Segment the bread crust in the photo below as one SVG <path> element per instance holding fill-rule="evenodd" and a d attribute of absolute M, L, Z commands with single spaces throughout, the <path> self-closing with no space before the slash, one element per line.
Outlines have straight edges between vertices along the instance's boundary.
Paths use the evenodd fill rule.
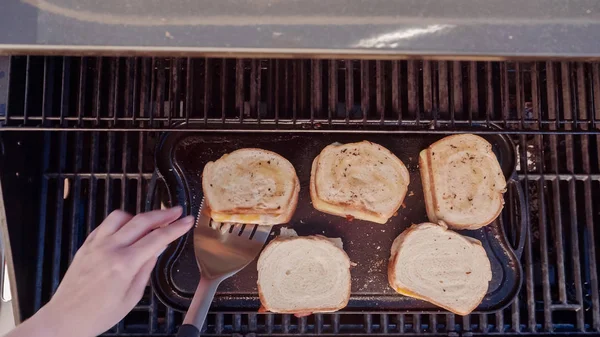
<path fill-rule="evenodd" d="M 225 158 L 235 152 L 240 151 L 255 151 L 264 153 L 270 155 L 288 163 L 293 170 L 294 176 L 294 186 L 290 198 L 287 202 L 287 206 L 280 209 L 259 209 L 235 207 L 227 210 L 215 211 L 211 204 L 210 198 L 206 197 L 204 201 L 209 213 L 213 218 L 218 215 L 231 215 L 234 219 L 225 222 L 237 222 L 234 216 L 239 215 L 254 216 L 258 217 L 271 216 L 266 223 L 255 221 L 248 221 L 248 223 L 257 223 L 263 225 L 273 225 L 286 223 L 290 221 L 296 209 L 299 197 L 300 185 L 298 177 L 292 164 L 284 157 L 272 151 L 256 148 L 244 148 L 224 155 L 220 158 L 217 161 Z M 212 175 L 212 170 L 215 162 L 210 162 L 205 165 L 202 176 L 202 186 L 204 196 L 208 195 L 206 188 L 210 183 L 208 180 Z"/>
<path fill-rule="evenodd" d="M 433 193 L 433 188 L 432 175 L 430 171 L 430 159 L 428 154 L 428 150 L 422 150 L 419 155 L 419 165 L 425 204 L 426 208 L 426 211 L 429 221 L 436 224 L 438 220 L 437 215 L 437 204 L 436 200 L 435 193 Z"/>
<path fill-rule="evenodd" d="M 299 179 L 298 178 L 296 174 L 295 179 L 295 189 L 293 193 L 292 198 L 287 208 L 288 212 L 287 211 L 287 216 L 283 219 L 281 220 L 280 224 L 287 223 L 291 220 L 294 214 L 297 207 L 299 197 L 300 187 Z"/>
<path fill-rule="evenodd" d="M 428 218 L 432 223 L 436 223 L 441 220 L 446 222 L 450 228 L 460 230 L 474 230 L 485 226 L 493 222 L 502 212 L 504 203 L 503 196 L 503 192 L 497 192 L 502 202 L 498 208 L 490 212 L 490 216 L 487 217 L 478 222 L 470 224 L 461 223 L 457 223 L 444 217 L 440 212 L 439 204 L 437 198 L 437 194 L 434 193 L 436 186 L 433 178 L 434 174 L 433 160 L 431 150 L 434 146 L 444 142 L 449 142 L 456 138 L 466 136 L 462 134 L 458 134 L 445 137 L 432 144 L 426 149 L 422 150 L 419 156 L 419 165 Z M 478 137 L 482 141 L 489 144 L 486 140 L 478 136 L 468 134 L 466 135 Z"/>
<path fill-rule="evenodd" d="M 420 224 L 414 224 L 403 232 L 395 239 L 393 243 L 387 270 L 388 272 L 388 280 L 390 287 L 400 294 L 429 302 L 435 305 L 462 316 L 467 315 L 477 308 L 477 307 L 482 301 L 486 294 L 484 294 L 478 298 L 477 304 L 464 311 L 444 305 L 429 297 L 406 291 L 396 284 L 398 283 L 395 276 L 395 267 L 399 255 L 399 251 L 404 242 L 414 230 L 427 223 Z M 467 237 L 463 237 L 475 245 L 482 247 L 482 245 L 480 241 Z M 440 222 L 438 225 L 447 229 L 446 223 Z M 437 225 L 432 223 L 430 224 Z"/>
<path fill-rule="evenodd" d="M 384 224 L 396 213 L 401 206 L 407 193 L 410 178 L 408 170 L 402 161 L 390 151 L 386 148 L 378 144 L 366 141 L 344 144 L 344 146 L 351 146 L 357 144 L 367 143 L 369 146 L 373 145 L 378 146 L 382 149 L 387 152 L 388 156 L 400 167 L 400 173 L 406 184 L 405 189 L 400 196 L 399 201 L 394 207 L 393 210 L 384 214 L 372 211 L 363 206 L 354 204 L 341 202 L 335 203 L 327 202 L 319 197 L 319 187 L 316 183 L 316 179 L 319 169 L 319 162 L 320 154 L 314 159 L 311 167 L 310 186 L 310 195 L 315 209 L 328 214 L 344 217 L 351 219 L 359 219 Z M 332 144 L 325 147 L 321 152 L 322 153 L 333 147 L 340 145 Z"/>
<path fill-rule="evenodd" d="M 262 291 L 261 285 L 257 280 L 257 285 L 260 302 L 262 307 L 269 312 L 289 314 L 323 313 L 334 312 L 346 307 L 349 301 L 351 292 L 351 280 L 349 280 L 346 286 L 346 290 L 345 292 L 346 296 L 343 302 L 338 307 L 324 308 L 316 309 L 318 308 L 305 308 L 293 310 L 277 310 L 269 307 Z M 330 239 L 321 235 L 313 235 L 309 236 L 295 236 L 277 237 L 266 245 L 261 254 L 278 245 L 283 242 L 295 240 L 308 240 L 322 242 L 326 242 L 342 252 L 350 265 L 350 260 L 345 251 L 330 241 Z"/>

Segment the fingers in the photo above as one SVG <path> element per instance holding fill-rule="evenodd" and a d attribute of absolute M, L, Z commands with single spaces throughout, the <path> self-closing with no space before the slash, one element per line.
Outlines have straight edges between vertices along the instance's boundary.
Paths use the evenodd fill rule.
<path fill-rule="evenodd" d="M 125 300 L 129 303 L 133 303 L 133 305 L 139 302 L 143 295 L 145 288 L 148 283 L 151 273 L 157 261 L 157 257 L 153 257 L 146 261 L 135 276 L 125 296 Z"/>
<path fill-rule="evenodd" d="M 133 244 L 130 248 L 133 250 L 132 255 L 137 260 L 133 263 L 144 263 L 149 258 L 158 256 L 167 245 L 189 231 L 194 222 L 194 216 L 188 216 L 178 220 L 167 226 L 160 228 L 154 230 Z"/>
<path fill-rule="evenodd" d="M 169 209 L 153 211 L 139 214 L 134 217 L 117 232 L 119 243 L 125 246 L 129 246 L 137 241 L 153 230 L 166 225 L 174 221 L 180 217 L 182 212 L 182 206 L 177 206 Z"/>
<path fill-rule="evenodd" d="M 130 214 L 120 210 L 115 210 L 109 214 L 105 220 L 91 233 L 87 240 L 90 241 L 96 237 L 105 237 L 113 234 L 123 227 L 127 223 L 134 217 Z"/>

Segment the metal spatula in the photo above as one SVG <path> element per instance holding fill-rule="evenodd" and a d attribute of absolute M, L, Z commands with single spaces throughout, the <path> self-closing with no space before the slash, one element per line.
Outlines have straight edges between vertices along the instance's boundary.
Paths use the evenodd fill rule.
<path fill-rule="evenodd" d="M 262 249 L 271 231 L 271 226 L 245 225 L 240 224 L 230 225 L 212 223 L 203 198 L 193 234 L 195 256 L 201 273 L 201 278 L 189 308 L 185 316 L 183 323 L 178 332 L 179 337 L 199 336 L 212 300 L 219 285 L 223 280 L 233 275 L 242 269 L 252 261 Z"/>

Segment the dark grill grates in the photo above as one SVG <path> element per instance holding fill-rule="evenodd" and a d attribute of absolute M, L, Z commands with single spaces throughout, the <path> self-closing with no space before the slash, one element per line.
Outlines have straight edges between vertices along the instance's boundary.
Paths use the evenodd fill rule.
<path fill-rule="evenodd" d="M 600 203 L 600 69 L 597 63 L 530 62 L 526 63 L 402 61 L 115 58 L 11 57 L 8 109 L 0 118 L 7 154 L 23 142 L 32 143 L 26 156 L 40 162 L 40 168 L 28 177 L 18 171 L 32 163 L 13 161 L 5 163 L 4 181 L 13 176 L 16 190 L 29 178 L 36 182 L 32 188 L 40 206 L 34 210 L 35 225 L 9 215 L 9 226 L 31 228 L 36 235 L 35 262 L 29 267 L 33 282 L 25 282 L 19 292 L 34 294 L 21 301 L 23 315 L 28 316 L 50 298 L 73 255 L 85 237 L 112 209 L 119 208 L 132 212 L 142 211 L 153 168 L 153 150 L 158 130 L 168 129 L 171 123 L 183 121 L 200 122 L 193 129 L 341 129 L 405 132 L 410 125 L 426 130 L 430 126 L 459 126 L 477 123 L 497 123 L 513 134 L 519 148 L 519 177 L 527 193 L 529 226 L 523 261 L 525 277 L 521 294 L 510 307 L 492 314 L 475 314 L 464 318 L 443 312 L 436 314 L 373 312 L 367 313 L 345 312 L 298 318 L 288 315 L 248 313 L 212 313 L 208 319 L 208 334 L 338 334 L 347 335 L 401 333 L 416 335 L 460 335 L 568 332 L 600 333 L 600 310 L 596 251 L 600 248 Z M 149 288 L 141 303 L 108 335 L 172 335 L 181 321 L 181 315 L 160 304 Z M 20 130 L 42 130 L 46 132 L 25 133 Z"/>
<path fill-rule="evenodd" d="M 600 120 L 600 71 L 597 63 L 538 62 L 526 63 L 403 61 L 199 59 L 127 58 L 69 58 L 12 57 L 10 66 L 21 70 L 11 73 L 10 107 L 0 120 L 7 128 L 64 129 L 164 129 L 173 122 L 194 121 L 215 127 L 262 124 L 272 126 L 298 125 L 317 126 L 360 124 L 374 127 L 387 126 L 457 126 L 475 123 L 495 123 L 510 129 L 528 129 L 532 133 L 547 133 L 567 131 L 571 133 L 596 133 Z"/>

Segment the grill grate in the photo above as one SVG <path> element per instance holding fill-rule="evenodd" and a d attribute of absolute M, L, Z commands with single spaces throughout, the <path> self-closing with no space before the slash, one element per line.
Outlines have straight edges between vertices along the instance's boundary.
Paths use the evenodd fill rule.
<path fill-rule="evenodd" d="M 213 127 L 234 127 L 262 125 L 280 127 L 299 125 L 311 127 L 362 125 L 378 129 L 382 126 L 446 126 L 495 123 L 508 129 L 527 130 L 532 134 L 543 133 L 597 134 L 600 118 L 600 72 L 598 63 L 535 62 L 527 63 L 415 61 L 293 60 L 118 58 L 41 57 L 12 57 L 10 66 L 21 70 L 10 74 L 11 89 L 8 109 L 0 118 L 6 130 L 23 129 L 164 130 L 173 122 L 194 121 Z"/>
<path fill-rule="evenodd" d="M 3 176 L 6 189 L 23 190 L 29 181 L 36 203 L 33 223 L 9 214 L 9 227 L 31 229 L 37 240 L 33 258 L 37 263 L 23 269 L 20 292 L 34 295 L 21 297 L 22 315 L 29 316 L 49 299 L 83 238 L 114 208 L 135 212 L 143 210 L 153 168 L 153 151 L 158 132 L 177 122 L 192 121 L 201 123 L 192 129 L 328 130 L 349 129 L 359 132 L 406 132 L 417 126 L 424 132 L 438 132 L 439 127 L 496 123 L 512 134 L 519 148 L 519 178 L 525 189 L 528 206 L 528 237 L 523 255 L 524 283 L 519 297 L 508 308 L 491 314 L 478 314 L 462 317 L 442 312 L 436 314 L 379 312 L 319 314 L 299 319 L 293 316 L 250 312 L 209 314 L 207 334 L 354 334 L 462 335 L 569 332 L 600 333 L 600 308 L 596 251 L 600 248 L 600 235 L 596 227 L 600 222 L 600 86 L 600 69 L 598 63 L 510 62 L 302 60 L 58 57 L 11 57 L 7 111 L 0 116 L 7 156 L 13 153 L 24 160 L 6 161 Z M 183 317 L 160 303 L 149 288 L 139 306 L 106 335 L 173 335 Z M 40 165 L 33 170 L 18 147 L 28 145 L 27 158 L 34 158 Z M 6 203 L 27 202 L 16 198 Z"/>

